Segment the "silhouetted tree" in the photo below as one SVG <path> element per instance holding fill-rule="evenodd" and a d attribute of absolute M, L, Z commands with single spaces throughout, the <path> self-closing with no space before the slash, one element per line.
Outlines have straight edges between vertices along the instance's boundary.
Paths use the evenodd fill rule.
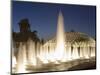
<path fill-rule="evenodd" d="M 20 28 L 20 32 L 26 32 L 31 31 L 30 28 L 29 20 L 26 18 L 27 19 L 23 19 L 18 23 Z"/>
<path fill-rule="evenodd" d="M 29 25 L 29 21 L 26 17 L 25 19 L 20 20 L 19 24 L 18 22 L 20 28 L 20 32 L 16 32 L 18 33 L 14 32 L 12 33 L 13 35 L 13 39 L 14 37 L 15 42 L 27 42 L 29 38 L 30 39 L 32 40 L 36 43 L 41 41 L 40 40 L 37 34 L 38 33 L 35 29 L 32 33 L 31 31 L 30 24 Z"/>

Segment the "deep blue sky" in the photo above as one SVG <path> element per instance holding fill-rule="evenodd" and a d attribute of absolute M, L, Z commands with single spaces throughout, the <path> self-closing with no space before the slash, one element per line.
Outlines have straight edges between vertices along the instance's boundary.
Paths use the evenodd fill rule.
<path fill-rule="evenodd" d="M 61 10 L 63 14 L 64 18 L 64 24 L 66 33 L 67 32 L 73 29 L 78 32 L 82 32 L 87 34 L 93 37 L 95 37 L 96 33 L 96 7 L 94 6 L 87 6 L 73 5 L 63 4 L 65 5 L 61 4 L 48 4 L 44 3 L 28 2 L 12 1 L 12 25 L 13 29 L 15 32 L 19 32 L 19 27 L 18 23 L 21 19 L 28 18 L 31 26 L 31 30 L 34 31 L 32 30 L 37 30 L 38 32 L 38 36 L 42 38 L 49 38 L 53 36 L 55 34 L 56 34 L 57 21 L 59 10 Z"/>

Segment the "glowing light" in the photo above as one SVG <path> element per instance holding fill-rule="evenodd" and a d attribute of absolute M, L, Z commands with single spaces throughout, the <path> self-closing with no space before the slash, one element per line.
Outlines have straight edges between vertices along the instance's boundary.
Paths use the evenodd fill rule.
<path fill-rule="evenodd" d="M 63 16 L 60 10 L 58 18 L 57 31 L 57 37 L 56 35 L 57 41 L 56 40 L 57 44 L 56 42 L 57 45 L 56 46 L 55 57 L 57 60 L 61 60 L 63 57 L 65 51 L 63 50 L 65 50 L 64 43 L 65 42 L 64 35 L 64 23 Z"/>
<path fill-rule="evenodd" d="M 28 43 L 24 43 L 20 42 L 18 50 L 18 54 L 16 58 L 13 54 L 12 63 L 12 67 L 17 69 L 16 70 L 16 71 L 13 72 L 20 73 L 24 73 L 29 72 L 25 69 L 29 66 L 27 65 L 31 66 L 30 65 L 35 68 L 38 68 L 42 66 L 43 67 L 42 63 L 43 64 L 50 65 L 50 63 L 55 64 L 61 64 L 65 62 L 69 62 L 73 60 L 84 58 L 85 59 L 89 59 L 90 57 L 94 57 L 95 55 L 95 49 L 94 44 L 92 48 L 91 47 L 91 52 L 90 50 L 90 46 L 85 43 L 81 43 L 80 41 L 80 46 L 76 43 L 73 45 L 72 45 L 68 42 L 65 41 L 64 30 L 64 23 L 63 16 L 60 10 L 58 17 L 57 32 L 55 45 L 54 43 L 50 43 L 50 41 L 44 44 L 39 43 L 35 44 L 35 42 L 30 39 L 26 42 Z"/>
<path fill-rule="evenodd" d="M 12 67 L 16 67 L 16 63 L 17 64 L 15 56 L 13 56 L 12 61 Z"/>
<path fill-rule="evenodd" d="M 28 45 L 28 60 L 29 64 L 36 66 L 37 62 L 36 60 L 36 56 L 35 43 L 30 39 L 29 38 Z"/>
<path fill-rule="evenodd" d="M 18 58 L 17 65 L 16 69 L 17 73 L 25 73 L 26 72 L 25 68 L 26 70 L 26 53 L 25 44 L 24 46 L 21 42 L 20 45 L 18 53 Z"/>
<path fill-rule="evenodd" d="M 77 47 L 75 47 L 74 46 L 73 51 L 72 59 L 78 59 L 79 58 L 78 53 Z"/>

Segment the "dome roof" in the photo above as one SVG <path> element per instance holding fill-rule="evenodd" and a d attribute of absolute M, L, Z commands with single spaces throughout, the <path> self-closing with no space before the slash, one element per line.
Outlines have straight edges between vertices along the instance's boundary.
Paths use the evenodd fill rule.
<path fill-rule="evenodd" d="M 95 43 L 95 40 L 91 37 L 86 34 L 79 32 L 65 32 L 65 42 L 70 43 L 77 43 L 82 42 Z M 49 42 L 56 42 L 56 37 L 53 38 L 48 41 Z"/>
<path fill-rule="evenodd" d="M 65 35 L 65 39 L 66 37 L 65 41 L 68 42 L 95 42 L 95 40 L 86 34 L 78 32 L 66 32 Z"/>

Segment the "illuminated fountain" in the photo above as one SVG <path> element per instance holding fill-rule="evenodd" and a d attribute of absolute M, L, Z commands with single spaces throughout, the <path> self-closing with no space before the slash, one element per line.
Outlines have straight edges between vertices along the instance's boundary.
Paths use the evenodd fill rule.
<path fill-rule="evenodd" d="M 27 43 L 28 49 L 28 63 L 32 65 L 36 66 L 37 62 L 36 59 L 36 55 L 35 44 L 30 38 Z M 34 61 L 34 62 L 33 63 L 33 61 Z"/>
<path fill-rule="evenodd" d="M 12 67 L 16 68 L 15 69 L 14 73 L 23 73 L 34 72 L 38 69 L 39 69 L 43 70 L 41 69 L 46 65 L 52 65 L 50 64 L 58 65 L 62 65 L 62 63 L 71 62 L 69 61 L 80 59 L 88 59 L 92 57 L 95 57 L 95 41 L 92 39 L 88 39 L 92 41 L 92 44 L 91 42 L 89 43 L 82 41 L 83 42 L 79 41 L 77 43 L 75 40 L 79 38 L 80 40 L 80 35 L 84 36 L 83 35 L 83 34 L 75 32 L 73 32 L 67 33 L 67 38 L 65 38 L 64 23 L 64 19 L 61 11 L 60 10 L 58 17 L 57 29 L 57 33 L 56 38 L 55 36 L 56 41 L 52 40 L 47 41 L 45 44 L 41 44 L 40 42 L 35 43 L 32 39 L 28 38 L 30 39 L 26 42 L 21 42 L 19 43 L 18 52 L 17 56 L 15 57 L 13 53 L 12 57 L 13 55 L 12 60 Z M 68 70 L 68 67 L 72 67 L 71 63 L 66 66 L 61 68 L 64 69 L 66 67 Z M 32 71 L 26 69 L 28 68 L 32 68 Z M 79 61 L 78 60 L 76 64 L 78 64 Z M 72 42 L 69 42 L 70 39 Z M 12 48 L 15 49 L 15 47 Z M 56 71 L 56 70 L 57 69 L 53 70 Z M 73 43 L 74 40 L 75 42 Z M 60 68 L 59 69 L 60 71 Z"/>
<path fill-rule="evenodd" d="M 21 73 L 27 72 L 26 71 L 26 66 L 27 62 L 26 55 L 26 48 L 25 44 L 21 43 L 20 44 L 18 53 L 17 57 L 18 55 L 17 60 L 16 72 Z"/>
<path fill-rule="evenodd" d="M 14 54 L 14 44 L 12 42 L 12 71 L 16 72 L 15 71 L 16 65 L 17 63 L 16 58 Z"/>
<path fill-rule="evenodd" d="M 61 61 L 66 60 L 66 56 L 65 52 L 66 54 L 65 50 L 65 46 L 64 48 L 65 44 L 64 31 L 64 23 L 63 16 L 61 12 L 60 10 L 58 18 L 57 30 L 57 34 L 56 39 L 57 37 L 56 41 L 56 45 L 55 56 L 56 60 L 63 60 Z"/>

